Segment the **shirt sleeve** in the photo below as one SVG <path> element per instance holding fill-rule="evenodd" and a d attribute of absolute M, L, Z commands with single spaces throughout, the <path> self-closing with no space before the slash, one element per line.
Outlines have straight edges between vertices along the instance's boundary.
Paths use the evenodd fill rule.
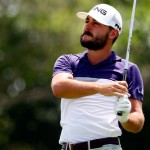
<path fill-rule="evenodd" d="M 137 65 L 135 65 L 135 64 L 131 66 L 128 71 L 128 75 L 127 79 L 129 92 L 131 94 L 130 98 L 136 99 L 141 101 L 143 102 L 144 93 L 144 89 L 143 80 L 139 69 Z"/>
<path fill-rule="evenodd" d="M 73 74 L 72 71 L 70 59 L 70 55 L 63 55 L 59 57 L 56 61 L 54 65 L 52 77 L 56 75 L 57 73 L 64 72 L 68 73 Z"/>

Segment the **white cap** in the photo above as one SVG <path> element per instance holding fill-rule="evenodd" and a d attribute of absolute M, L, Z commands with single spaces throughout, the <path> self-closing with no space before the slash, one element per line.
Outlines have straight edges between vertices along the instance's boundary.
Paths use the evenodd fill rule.
<path fill-rule="evenodd" d="M 79 12 L 76 14 L 80 19 L 84 19 L 85 20 L 88 15 L 92 17 L 94 19 L 100 23 L 104 24 L 105 25 L 110 26 L 119 31 L 119 35 L 121 33 L 122 29 L 122 18 L 119 12 L 113 7 L 107 4 L 101 4 L 94 6 L 88 13 L 86 12 Z"/>

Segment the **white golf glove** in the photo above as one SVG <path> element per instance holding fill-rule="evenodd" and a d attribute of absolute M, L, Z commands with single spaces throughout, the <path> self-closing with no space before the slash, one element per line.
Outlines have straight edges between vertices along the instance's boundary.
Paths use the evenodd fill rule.
<path fill-rule="evenodd" d="M 123 123 L 128 121 L 128 116 L 131 110 L 131 102 L 129 100 L 127 95 L 122 96 L 124 97 L 120 97 L 116 104 L 115 111 L 116 114 L 119 121 Z"/>

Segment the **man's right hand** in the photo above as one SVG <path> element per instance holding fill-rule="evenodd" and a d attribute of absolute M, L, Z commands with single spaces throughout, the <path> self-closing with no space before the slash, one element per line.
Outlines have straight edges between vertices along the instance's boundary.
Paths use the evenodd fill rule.
<path fill-rule="evenodd" d="M 124 95 L 129 95 L 128 92 L 128 83 L 127 85 L 126 81 L 120 81 L 102 82 L 90 82 L 84 81 L 74 80 L 73 75 L 68 73 L 57 73 L 52 79 L 51 85 L 53 93 L 56 97 L 63 98 L 77 98 L 90 95 L 97 94 L 99 93 L 100 94 L 107 96 L 114 96 L 121 97 Z"/>
<path fill-rule="evenodd" d="M 97 92 L 102 94 L 106 96 L 112 96 L 123 97 L 124 95 L 128 95 L 129 97 L 128 88 L 128 83 L 127 85 L 126 81 L 115 81 L 113 82 L 101 83 L 97 83 Z"/>

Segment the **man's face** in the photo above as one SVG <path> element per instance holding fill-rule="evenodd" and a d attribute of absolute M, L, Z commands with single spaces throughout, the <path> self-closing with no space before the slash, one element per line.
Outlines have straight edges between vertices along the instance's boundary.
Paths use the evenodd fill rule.
<path fill-rule="evenodd" d="M 80 42 L 82 46 L 88 48 L 90 50 L 98 50 L 103 48 L 106 44 L 107 43 L 110 30 L 110 28 L 109 27 L 102 24 L 101 24 L 92 18 L 93 17 L 88 16 L 85 21 L 85 25 L 83 29 L 83 31 L 80 38 Z"/>

